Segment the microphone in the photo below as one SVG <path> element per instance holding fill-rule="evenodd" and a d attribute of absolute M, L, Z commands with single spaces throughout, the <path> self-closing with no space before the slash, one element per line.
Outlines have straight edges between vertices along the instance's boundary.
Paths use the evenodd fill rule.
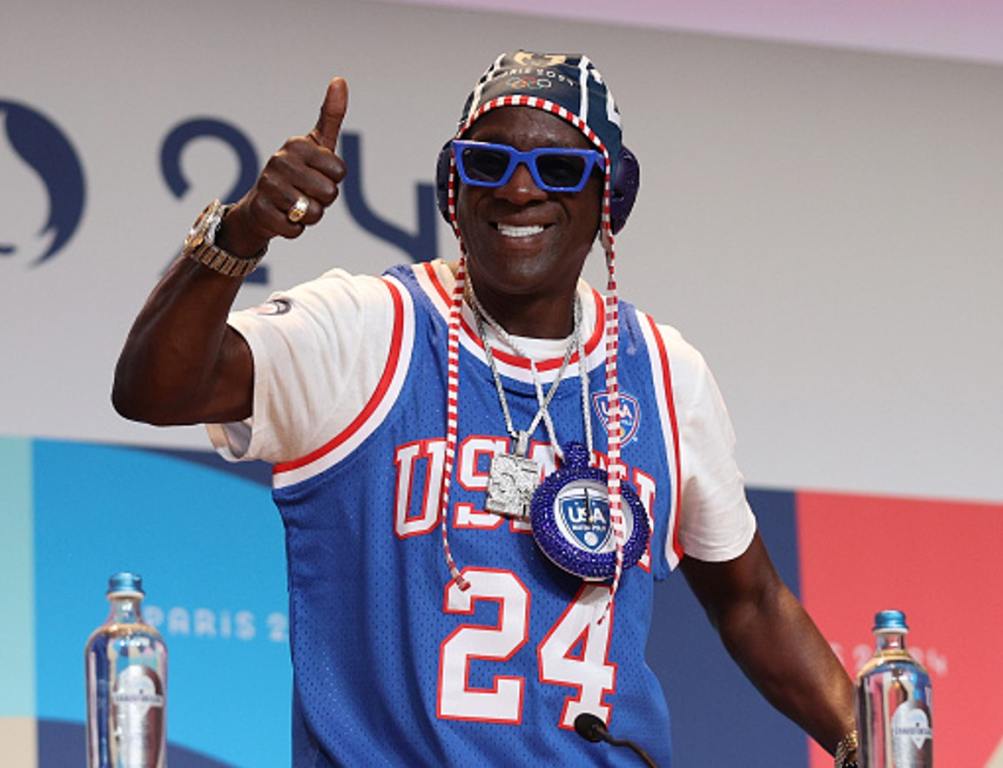
<path fill-rule="evenodd" d="M 603 721 L 594 714 L 585 712 L 578 715 L 574 722 L 574 728 L 578 735 L 590 742 L 595 743 L 610 737 Z"/>
<path fill-rule="evenodd" d="M 658 768 L 652 760 L 639 746 L 629 740 L 616 738 L 611 735 L 602 720 L 593 713 L 584 712 L 575 717 L 574 728 L 577 734 L 588 741 L 593 743 L 604 741 L 616 747 L 625 746 L 635 752 L 648 768 Z"/>

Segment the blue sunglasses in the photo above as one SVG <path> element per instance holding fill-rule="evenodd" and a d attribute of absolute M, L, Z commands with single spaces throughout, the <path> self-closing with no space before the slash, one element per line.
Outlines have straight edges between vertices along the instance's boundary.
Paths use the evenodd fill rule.
<path fill-rule="evenodd" d="M 461 181 L 472 186 L 495 188 L 501 187 L 508 183 L 520 163 L 526 165 L 537 187 L 546 192 L 578 192 L 583 189 L 594 167 L 604 168 L 604 157 L 598 150 L 555 147 L 541 147 L 526 151 L 520 151 L 509 145 L 456 139 L 452 141 L 456 166 Z"/>

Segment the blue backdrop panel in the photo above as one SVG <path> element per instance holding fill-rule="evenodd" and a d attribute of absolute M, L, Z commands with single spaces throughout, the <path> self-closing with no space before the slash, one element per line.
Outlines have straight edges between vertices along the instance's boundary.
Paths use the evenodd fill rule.
<path fill-rule="evenodd" d="M 107 615 L 104 591 L 108 575 L 117 570 L 132 569 L 142 573 L 147 590 L 147 616 L 160 626 L 169 648 L 169 735 L 172 742 L 234 765 L 271 767 L 288 764 L 291 678 L 287 643 L 284 549 L 281 523 L 265 486 L 229 472 L 223 462 L 214 459 L 212 467 L 162 453 L 39 440 L 34 445 L 36 624 L 38 719 L 82 723 L 85 715 L 83 648 L 88 635 Z M 41 768 L 65 768 L 66 762 L 43 763 Z"/>
<path fill-rule="evenodd" d="M 804 768 L 808 763 L 807 741 L 801 731 L 767 704 L 731 660 L 679 571 L 655 592 L 655 618 L 647 652 L 649 664 L 659 677 L 668 698 L 672 717 L 676 768 L 705 768 L 709 766 L 740 766 L 747 768 Z M 749 491 L 749 499 L 758 519 L 758 527 L 779 573 L 795 595 L 800 595 L 794 493 L 771 491 Z"/>
<path fill-rule="evenodd" d="M 23 438 L 0 437 L 0 464 L 3 474 L 0 484 L 0 582 L 4 585 L 0 592 L 0 672 L 0 719 L 7 717 L 27 718 L 35 715 L 34 669 L 35 665 L 32 627 L 34 615 L 34 591 L 32 583 L 33 561 L 32 535 L 33 519 L 31 479 L 31 441 Z"/>

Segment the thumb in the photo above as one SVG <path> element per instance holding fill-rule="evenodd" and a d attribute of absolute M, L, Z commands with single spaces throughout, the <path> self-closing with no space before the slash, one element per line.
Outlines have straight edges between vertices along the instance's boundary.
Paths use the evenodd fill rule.
<path fill-rule="evenodd" d="M 347 82 L 342 78 L 336 77 L 329 82 L 316 124 L 311 134 L 317 143 L 330 150 L 335 150 L 342 123 L 347 110 L 348 96 Z"/>

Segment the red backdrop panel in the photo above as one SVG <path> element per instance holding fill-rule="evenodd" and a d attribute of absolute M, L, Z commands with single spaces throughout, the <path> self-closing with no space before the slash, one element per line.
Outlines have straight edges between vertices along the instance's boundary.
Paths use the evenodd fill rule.
<path fill-rule="evenodd" d="M 797 502 L 802 600 L 852 676 L 873 651 L 871 628 L 874 612 L 891 607 L 905 611 L 911 629 L 907 644 L 932 675 L 935 758 L 938 766 L 983 768 L 1003 741 L 1003 702 L 1003 655 L 999 649 L 1003 634 L 1003 505 L 896 499 L 836 494 L 798 493 Z M 832 759 L 813 744 L 810 768 L 830 768 Z"/>

